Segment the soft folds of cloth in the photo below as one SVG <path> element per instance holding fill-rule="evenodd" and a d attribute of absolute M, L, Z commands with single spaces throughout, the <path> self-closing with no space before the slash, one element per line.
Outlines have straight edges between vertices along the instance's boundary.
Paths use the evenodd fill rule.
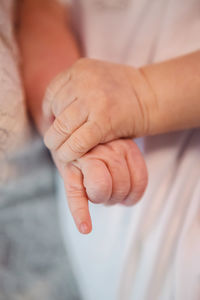
<path fill-rule="evenodd" d="M 19 72 L 19 56 L 16 43 L 13 32 L 13 20 L 14 2 L 11 0 L 1 0 L 0 3 L 0 163 L 1 167 L 0 178 L 0 184 L 4 182 L 14 175 L 15 171 L 11 162 L 14 156 L 21 151 L 24 145 L 26 144 L 30 137 L 30 128 L 27 117 L 24 94 Z"/>
<path fill-rule="evenodd" d="M 40 299 L 47 300 L 79 299 L 78 292 L 61 238 L 55 198 L 53 167 L 41 141 L 37 134 L 33 133 L 27 116 L 22 82 L 20 78 L 19 65 L 19 57 L 13 33 L 13 0 L 0 0 L 0 300 Z"/>

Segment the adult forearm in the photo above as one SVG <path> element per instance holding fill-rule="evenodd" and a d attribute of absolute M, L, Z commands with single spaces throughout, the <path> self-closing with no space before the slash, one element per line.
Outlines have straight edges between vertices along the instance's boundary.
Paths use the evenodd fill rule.
<path fill-rule="evenodd" d="M 148 108 L 148 116 L 149 120 L 148 122 L 149 126 L 147 134 L 156 134 L 178 130 L 200 127 L 200 51 L 198 51 L 185 56 L 184 56 L 168 61 L 162 63 L 154 64 L 141 68 L 141 71 L 154 95 L 154 105 Z"/>
<path fill-rule="evenodd" d="M 78 44 L 70 27 L 70 23 L 67 14 L 66 7 L 62 7 L 56 0 L 23 0 L 19 2 L 18 13 L 18 27 L 17 36 L 22 56 L 22 71 L 24 79 L 24 83 L 26 91 L 28 107 L 39 131 L 43 134 L 49 124 L 46 123 L 42 113 L 42 101 L 46 88 L 49 83 L 57 74 L 71 66 L 80 56 L 80 52 Z"/>

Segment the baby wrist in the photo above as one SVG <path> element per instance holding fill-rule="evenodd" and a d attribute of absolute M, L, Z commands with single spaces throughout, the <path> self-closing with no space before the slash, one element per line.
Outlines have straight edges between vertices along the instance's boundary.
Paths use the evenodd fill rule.
<path fill-rule="evenodd" d="M 149 81 L 148 77 L 145 72 L 145 66 L 144 68 L 132 69 L 132 76 L 131 76 L 133 87 L 138 103 L 138 105 L 140 113 L 140 119 L 139 117 L 136 123 L 136 128 L 134 129 L 135 133 L 134 136 L 138 137 L 142 136 L 146 136 L 154 134 L 154 120 L 157 113 L 157 100 L 155 92 Z"/>

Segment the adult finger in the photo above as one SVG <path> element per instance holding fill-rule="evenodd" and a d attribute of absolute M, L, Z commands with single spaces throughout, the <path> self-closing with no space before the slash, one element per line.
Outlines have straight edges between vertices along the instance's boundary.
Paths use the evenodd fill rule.
<path fill-rule="evenodd" d="M 78 169 L 78 168 L 71 163 L 67 165 L 63 174 L 63 178 L 68 200 L 69 208 L 70 210 L 76 225 L 80 233 L 87 234 L 91 232 L 92 228 L 91 218 L 90 216 L 88 204 L 88 199 L 83 183 L 83 177 L 80 169 Z"/>

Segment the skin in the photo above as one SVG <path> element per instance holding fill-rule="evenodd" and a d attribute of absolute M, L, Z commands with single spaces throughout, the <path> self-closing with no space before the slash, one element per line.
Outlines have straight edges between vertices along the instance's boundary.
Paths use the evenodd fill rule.
<path fill-rule="evenodd" d="M 136 137 L 163 133 L 178 130 L 200 127 L 200 50 L 188 55 L 158 64 L 155 64 L 138 69 L 129 66 L 121 65 L 85 58 L 77 61 L 70 69 L 58 75 L 50 84 L 47 89 L 43 104 L 44 111 L 47 116 L 53 115 L 55 119 L 52 125 L 45 135 L 44 141 L 47 147 L 56 151 L 61 160 L 67 162 L 78 158 L 98 144 L 103 143 L 119 138 Z"/>
<path fill-rule="evenodd" d="M 143 158 L 136 144 L 131 140 L 116 140 L 103 145 L 98 145 L 80 158 L 71 162 L 61 161 L 57 151 L 51 148 L 51 153 L 55 163 L 63 179 L 70 209 L 76 225 L 79 231 L 84 234 L 91 232 L 92 228 L 91 218 L 89 213 L 88 200 L 94 203 L 102 203 L 108 205 L 112 205 L 118 203 L 128 206 L 135 204 L 142 196 L 147 185 L 147 169 Z M 25 0 L 20 2 L 17 12 L 18 18 L 18 29 L 16 33 L 23 60 L 22 71 L 26 92 L 29 111 L 41 135 L 44 135 L 47 129 L 52 123 L 55 116 L 52 114 L 43 114 L 42 108 L 45 91 L 50 81 L 63 70 L 71 68 L 74 63 L 80 59 L 80 48 L 71 31 L 69 19 L 65 17 L 67 11 L 55 1 L 43 0 Z"/>
<path fill-rule="evenodd" d="M 80 50 L 68 23 L 65 19 L 61 6 L 53 0 L 23 0 L 19 13 L 20 27 L 18 34 L 19 42 L 24 62 L 23 69 L 25 86 L 27 92 L 29 108 L 38 128 L 43 135 L 46 145 L 51 151 L 59 169 L 58 164 L 66 164 L 80 158 L 97 145 L 121 138 L 134 137 L 157 134 L 178 130 L 200 127 L 200 50 L 196 52 L 164 62 L 142 67 L 138 69 L 128 66 L 115 64 L 84 58 L 80 59 Z"/>
<path fill-rule="evenodd" d="M 60 164 L 60 161 L 54 158 L 64 182 L 67 197 L 70 210 L 76 225 L 81 233 L 88 233 L 93 229 L 89 212 L 88 201 L 98 204 L 102 203 L 106 205 L 123 204 L 121 205 L 130 206 L 136 203 L 142 196 L 146 188 L 148 179 L 146 165 L 140 151 L 136 145 L 132 140 L 116 140 L 103 145 L 98 145 L 82 157 L 74 162 L 66 164 Z"/>
<path fill-rule="evenodd" d="M 130 67 L 85 58 L 81 58 L 68 71 L 58 75 L 48 87 L 43 104 L 44 113 L 48 117 L 54 116 L 55 120 L 50 128 L 45 135 L 44 141 L 48 148 L 57 152 L 58 157 L 64 162 L 71 161 L 81 156 L 100 143 L 105 143 L 121 137 L 129 137 L 133 136 L 133 127 L 135 132 L 139 132 L 139 128 L 146 126 L 143 121 L 143 115 L 140 103 L 138 99 L 136 90 L 132 84 L 133 76 L 137 78 L 138 82 L 143 83 L 143 79 L 138 70 Z M 154 98 L 152 96 L 152 103 Z"/>

